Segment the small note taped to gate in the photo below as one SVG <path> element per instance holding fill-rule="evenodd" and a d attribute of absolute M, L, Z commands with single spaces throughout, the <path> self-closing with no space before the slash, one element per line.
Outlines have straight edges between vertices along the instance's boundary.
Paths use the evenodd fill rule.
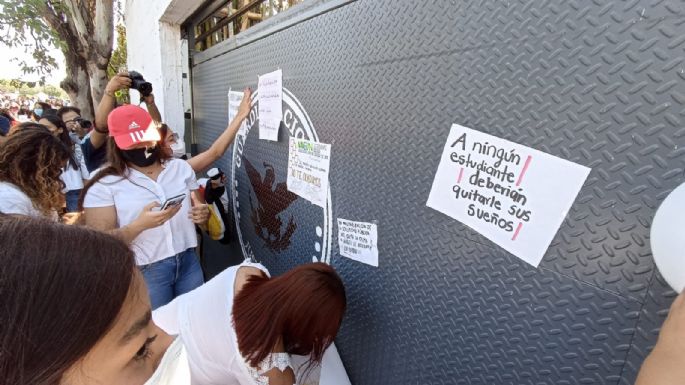
<path fill-rule="evenodd" d="M 373 223 L 358 222 L 339 218 L 337 219 L 338 229 L 338 239 L 340 254 L 345 257 L 367 264 L 378 267 L 377 225 Z"/>
<path fill-rule="evenodd" d="M 259 76 L 258 85 L 258 93 L 259 133 L 259 138 L 265 140 L 278 141 L 278 137 L 279 129 L 282 117 L 282 71 L 278 70 L 267 74 Z"/>
<path fill-rule="evenodd" d="M 239 109 L 244 93 L 242 92 L 233 91 L 229 89 L 228 96 L 228 120 L 229 124 L 231 123 L 238 113 Z M 246 123 L 247 122 L 243 121 L 237 134 L 244 136 L 246 129 Z"/>
<path fill-rule="evenodd" d="M 454 124 L 450 130 L 427 202 L 428 206 L 449 216 L 470 227 L 506 250 L 533 266 L 538 266 L 590 172 L 589 168 L 513 142 Z"/>

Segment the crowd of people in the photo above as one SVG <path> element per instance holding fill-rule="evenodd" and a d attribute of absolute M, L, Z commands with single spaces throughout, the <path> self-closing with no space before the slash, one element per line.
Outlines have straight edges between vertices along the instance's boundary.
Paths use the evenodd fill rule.
<path fill-rule="evenodd" d="M 347 304 L 344 285 L 334 269 L 323 263 L 304 264 L 274 279 L 263 265 L 247 261 L 229 268 L 205 284 L 197 253 L 197 229 L 205 227 L 211 215 L 206 202 L 215 203 L 225 191 L 226 175 L 216 166 L 209 171 L 202 195 L 196 174 L 205 172 L 225 153 L 250 110 L 251 91 L 247 88 L 237 115 L 207 151 L 187 159 L 179 149 L 177 133 L 164 124 L 152 93 L 142 98 L 146 108 L 134 105 L 117 106 L 114 93 L 132 85 L 126 73 L 110 79 L 91 126 L 77 106 L 34 105 L 29 119 L 21 121 L 12 106 L 0 116 L 0 129 L 7 120 L 0 144 L 0 373 L 3 383 L 24 385 L 137 384 L 294 384 L 302 374 L 291 362 L 292 354 L 308 358 L 305 373 L 320 363 L 338 333 Z M 678 296 L 664 325 L 657 346 L 645 362 L 637 384 L 681 384 L 685 376 L 685 295 Z"/>
<path fill-rule="evenodd" d="M 40 118 L 42 111 L 49 110 L 58 110 L 63 107 L 69 105 L 69 102 L 61 99 L 45 95 L 41 98 L 38 96 L 29 96 L 16 93 L 3 93 L 0 93 L 0 113 L 4 116 L 8 117 L 19 122 L 26 122 L 31 120 L 35 121 Z"/>
<path fill-rule="evenodd" d="M 333 269 L 322 263 L 303 265 L 282 276 L 272 279 L 264 266 L 248 261 L 230 268 L 206 283 L 196 252 L 199 229 L 206 227 L 210 214 L 195 173 L 206 172 L 227 150 L 250 109 L 251 92 L 248 88 L 237 115 L 207 151 L 187 159 L 178 146 L 179 136 L 163 122 L 152 93 L 142 98 L 146 108 L 134 105 L 116 106 L 115 92 L 131 86 L 131 79 L 124 73 L 109 80 L 91 126 L 77 106 L 34 106 L 29 119 L 19 119 L 11 108 L 2 114 L 9 124 L 0 144 L 0 281 L 0 378 L 7 384 L 137 384 L 149 383 L 238 384 L 295 384 L 295 372 L 289 360 L 291 354 L 307 356 L 311 365 L 319 364 L 338 331 L 346 305 L 343 283 Z M 205 187 L 212 198 L 227 182 L 213 167 Z"/>

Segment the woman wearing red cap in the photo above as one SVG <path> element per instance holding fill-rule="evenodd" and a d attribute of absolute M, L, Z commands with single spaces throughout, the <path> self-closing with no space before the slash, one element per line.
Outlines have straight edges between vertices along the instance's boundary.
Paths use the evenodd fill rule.
<path fill-rule="evenodd" d="M 136 256 L 136 261 L 142 272 L 148 287 L 153 308 L 164 305 L 179 295 L 192 290 L 203 283 L 203 275 L 195 250 L 197 239 L 194 224 L 205 224 L 210 214 L 205 205 L 191 204 L 191 197 L 198 188 L 194 171 L 185 161 L 170 158 L 157 142 L 161 140 L 158 127 L 146 110 L 133 105 L 127 105 L 114 109 L 108 117 L 109 135 L 108 144 L 108 165 L 102 169 L 86 184 L 82 197 L 86 225 L 115 234 L 131 244 Z"/>

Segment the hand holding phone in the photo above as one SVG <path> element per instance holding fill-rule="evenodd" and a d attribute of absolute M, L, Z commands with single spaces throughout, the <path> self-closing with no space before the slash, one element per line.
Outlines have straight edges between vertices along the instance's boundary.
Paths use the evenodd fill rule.
<path fill-rule="evenodd" d="M 185 193 L 170 198 L 165 201 L 162 205 L 160 209 L 160 211 L 164 211 L 168 208 L 173 207 L 179 205 L 181 205 L 186 196 L 186 194 Z"/>

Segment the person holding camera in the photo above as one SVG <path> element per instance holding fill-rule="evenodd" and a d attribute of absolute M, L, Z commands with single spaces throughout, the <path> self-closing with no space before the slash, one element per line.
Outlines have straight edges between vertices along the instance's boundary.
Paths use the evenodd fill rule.
<path fill-rule="evenodd" d="M 195 172 L 203 172 L 224 155 L 228 148 L 233 142 L 242 123 L 250 113 L 251 90 L 247 87 L 244 91 L 244 95 L 235 118 L 230 122 L 222 134 L 212 144 L 209 149 L 190 158 L 188 162 Z M 107 87 L 115 91 L 130 88 L 137 89 L 146 103 L 149 113 L 156 122 L 162 122 L 161 115 L 155 104 L 152 85 L 144 80 L 143 76 L 132 70 L 130 74 L 119 75 L 111 80 Z M 106 92 L 97 109 L 95 123 L 96 127 L 101 130 L 107 127 L 107 116 L 115 107 L 114 92 Z M 162 146 L 173 153 L 172 144 L 178 140 L 178 135 L 167 129 L 162 135 Z"/>
<path fill-rule="evenodd" d="M 100 170 L 85 186 L 81 200 L 86 225 L 118 236 L 131 244 L 136 256 L 136 261 L 148 286 L 153 309 L 163 305 L 179 295 L 192 290 L 203 283 L 203 275 L 195 250 L 197 243 L 195 224 L 205 225 L 209 218 L 209 209 L 194 195 L 198 188 L 195 174 L 187 162 L 177 159 L 171 159 L 159 144 L 161 138 L 157 124 L 146 110 L 134 105 L 126 105 L 115 109 L 109 114 L 108 165 Z"/>
<path fill-rule="evenodd" d="M 80 108 L 72 106 L 61 107 L 56 113 L 65 124 L 74 142 L 81 144 L 88 133 L 88 131 L 92 126 L 91 122 L 82 118 Z"/>
<path fill-rule="evenodd" d="M 108 134 L 108 125 L 107 121 L 109 113 L 116 107 L 116 98 L 115 94 L 117 91 L 134 87 L 134 83 L 128 73 L 116 74 L 108 83 L 103 96 L 96 110 L 95 123 L 90 135 L 85 138 L 82 144 L 82 149 L 89 172 L 92 172 L 100 168 L 105 163 L 106 153 L 106 145 Z M 161 116 L 155 104 L 154 97 L 151 93 L 143 98 L 146 104 L 148 112 L 155 122 L 161 122 Z"/>

